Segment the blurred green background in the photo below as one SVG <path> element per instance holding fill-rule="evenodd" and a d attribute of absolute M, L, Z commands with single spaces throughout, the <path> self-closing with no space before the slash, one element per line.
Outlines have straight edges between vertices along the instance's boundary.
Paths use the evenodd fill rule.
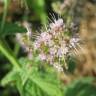
<path fill-rule="evenodd" d="M 8 45 L 14 54 L 16 54 L 16 56 L 18 59 L 22 57 L 26 57 L 26 52 L 24 52 L 20 46 L 21 45 L 16 44 L 15 35 L 15 33 L 24 31 L 26 30 L 22 27 L 18 26 L 19 25 L 23 25 L 23 21 L 27 21 L 31 26 L 31 30 L 34 34 L 37 30 L 38 32 L 42 27 L 50 22 L 49 17 L 53 22 L 53 17 L 55 16 L 57 20 L 58 18 L 58 16 L 63 18 L 65 23 L 66 22 L 75 22 L 77 28 L 76 33 L 77 33 L 81 32 L 82 37 L 84 36 L 86 37 L 90 37 L 90 34 L 94 35 L 96 36 L 96 4 L 96 0 L 68 0 L 66 4 L 65 5 L 64 0 L 0 0 L 0 41 L 4 43 L 4 41 L 6 46 Z M 95 46 L 92 50 L 94 51 L 87 54 L 86 56 L 85 54 L 86 61 L 82 60 L 78 63 L 80 64 L 76 64 L 79 60 L 78 61 L 75 57 L 71 58 L 69 56 L 68 63 L 69 69 L 62 74 L 59 74 L 60 79 L 62 83 L 61 82 L 62 91 L 64 91 L 64 95 L 62 96 L 96 96 L 96 78 L 95 80 L 96 72 L 96 56 L 95 51 L 96 47 L 96 43 L 93 43 L 89 44 L 88 42 L 88 46 Z M 0 81 L 12 68 L 12 67 L 10 63 L 0 51 Z M 3 87 L 4 86 L 0 85 L 0 96 L 20 96 L 20 95 L 15 85 L 15 88 L 12 83 L 8 85 Z M 86 30 L 90 30 L 90 28 L 92 32 L 87 33 L 87 35 L 83 34 L 82 34 L 81 30 L 83 25 L 87 25 L 85 24 L 89 22 L 90 24 L 92 23 L 93 25 L 89 25 L 87 24 L 88 29 L 87 29 L 84 27 Z M 92 61 L 89 65 L 90 60 L 86 57 L 90 54 L 92 55 L 92 56 L 89 56 L 91 58 L 92 57 Z M 48 96 L 43 94 L 41 95 L 35 95 L 38 96 Z M 92 31 L 93 26 L 94 28 L 95 32 Z M 95 40 L 91 41 L 94 42 L 96 39 L 96 38 L 95 36 Z M 82 64 L 86 65 L 85 68 Z M 95 54 L 94 57 L 92 54 L 94 54 Z M 25 95 L 28 96 L 32 96 L 30 95 Z M 84 22 L 82 21 L 86 21 L 86 23 Z M 76 73 L 75 75 L 75 71 L 76 69 Z M 46 86 L 45 85 L 46 88 L 45 89 L 48 87 Z M 64 77 L 62 76 L 63 74 L 64 76 Z M 92 66 L 92 71 L 91 69 Z M 54 78 L 53 74 L 52 75 Z M 52 95 L 47 95 L 50 96 Z M 70 84 L 69 82 L 70 80 Z"/>

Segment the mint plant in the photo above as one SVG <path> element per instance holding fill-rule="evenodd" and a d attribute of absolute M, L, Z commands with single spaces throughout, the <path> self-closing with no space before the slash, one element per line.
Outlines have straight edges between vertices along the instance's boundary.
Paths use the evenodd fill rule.
<path fill-rule="evenodd" d="M 4 10 L 3 17 L 0 17 L 0 54 L 1 54 L 6 57 L 6 59 L 10 61 L 8 63 L 13 66 L 12 67 L 8 73 L 4 76 L 2 80 L 0 80 L 0 85 L 3 86 L 9 85 L 10 86 L 14 86 L 18 91 L 20 95 L 21 96 L 92 96 L 90 95 L 95 96 L 96 92 L 95 91 L 96 87 L 94 84 L 95 80 L 94 77 L 88 76 L 90 77 L 85 77 L 81 78 L 81 74 L 79 78 L 80 79 L 74 78 L 79 76 L 75 75 L 74 76 L 74 72 L 78 72 L 76 69 L 78 65 L 77 63 L 76 65 L 79 55 L 79 49 L 81 53 L 83 42 L 84 42 L 77 31 L 78 28 L 75 25 L 74 18 L 75 14 L 74 9 L 78 1 L 64 0 L 64 1 L 61 5 L 60 1 L 56 2 L 52 2 L 54 11 L 63 16 L 57 18 L 57 17 L 54 16 L 54 12 L 51 16 L 52 20 L 49 20 L 52 22 L 47 23 L 46 14 L 44 8 L 45 10 L 45 1 L 43 0 L 36 0 L 38 1 L 30 0 L 26 0 L 20 1 L 20 4 L 23 4 L 24 10 L 23 19 L 19 21 L 18 20 L 14 21 L 8 20 L 7 16 L 8 12 L 8 8 L 11 3 L 11 0 L 5 0 L 1 2 L 5 3 L 4 4 Z M 36 31 L 38 30 L 34 30 L 34 23 L 30 21 L 34 19 L 36 19 L 36 20 L 40 19 L 42 24 L 43 28 L 42 27 L 37 34 Z M 6 36 L 14 36 L 14 48 L 12 49 L 10 48 L 9 43 L 5 40 Z M 22 50 L 25 55 L 21 55 L 20 49 L 21 50 Z M 30 17 L 30 13 L 33 16 L 34 17 Z M 31 27 L 29 24 L 33 24 Z M 16 2 L 15 0 L 12 2 Z M 44 26 L 45 23 L 45 28 Z"/>

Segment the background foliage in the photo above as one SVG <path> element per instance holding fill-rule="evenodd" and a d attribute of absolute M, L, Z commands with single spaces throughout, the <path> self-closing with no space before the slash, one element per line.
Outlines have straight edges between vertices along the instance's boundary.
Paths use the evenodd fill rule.
<path fill-rule="evenodd" d="M 96 78 L 95 80 L 96 72 L 96 41 L 95 43 L 96 37 L 96 5 L 96 0 L 68 0 L 64 0 L 68 2 L 66 3 L 65 4 L 63 0 L 1 0 L 0 3 L 0 96 L 53 96 L 96 96 Z M 75 22 L 74 33 L 80 33 L 81 38 L 83 38 L 85 46 L 81 48 L 85 49 L 84 50 L 84 54 L 80 54 L 83 51 L 79 50 L 80 58 L 78 55 L 77 58 L 73 57 L 69 57 L 67 61 L 68 66 L 68 70 L 64 70 L 64 72 L 60 73 L 59 73 L 51 67 L 47 65 L 43 65 L 41 61 L 35 56 L 30 60 L 28 59 L 27 54 L 20 46 L 20 44 L 16 41 L 15 36 L 18 33 L 26 33 L 27 31 L 25 27 L 24 26 L 24 22 L 27 21 L 31 26 L 31 30 L 35 35 L 35 32 L 39 30 L 42 26 L 43 25 L 48 24 L 49 17 L 52 20 L 54 14 L 57 19 L 58 15 L 62 17 L 66 23 L 66 24 L 70 24 L 70 22 Z M 34 40 L 35 36 L 34 38 L 31 40 Z"/>

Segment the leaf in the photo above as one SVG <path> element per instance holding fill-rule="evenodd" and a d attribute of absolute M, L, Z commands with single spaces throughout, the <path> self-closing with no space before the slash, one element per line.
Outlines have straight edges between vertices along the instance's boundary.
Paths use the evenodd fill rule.
<path fill-rule="evenodd" d="M 43 0 L 26 0 L 27 5 L 31 12 L 32 10 L 35 14 L 36 15 L 34 19 L 38 19 L 37 18 L 41 20 L 42 24 L 46 24 L 47 22 L 46 14 L 45 9 L 45 1 Z"/>
<path fill-rule="evenodd" d="M 86 77 L 81 79 L 80 79 L 76 81 L 70 85 L 69 86 L 66 92 L 65 91 L 65 96 L 92 96 L 90 95 L 95 96 L 96 96 L 96 86 L 92 85 L 92 81 L 96 78 L 90 77 Z"/>
<path fill-rule="evenodd" d="M 25 92 L 28 94 L 29 93 L 31 96 L 37 96 L 36 94 L 38 93 L 36 92 L 36 85 L 32 82 L 29 79 L 28 82 L 25 85 L 24 89 L 25 89 Z M 42 93 L 40 92 L 40 94 Z M 38 87 L 37 88 L 39 89 Z M 39 96 L 39 95 L 38 96 Z"/>
<path fill-rule="evenodd" d="M 36 74 L 32 76 L 31 75 L 30 80 L 32 80 L 32 82 L 34 82 L 40 89 L 41 87 L 42 92 L 43 91 L 50 96 L 62 96 L 62 93 L 58 85 L 56 85 L 53 83 L 47 81 L 46 83 L 46 80 L 42 79 L 44 78 L 39 78 L 41 77 L 37 74 L 36 76 Z M 50 77 L 49 76 L 49 78 L 50 78 Z"/>
<path fill-rule="evenodd" d="M 6 22 L 4 25 L 4 29 L 2 31 L 0 28 L 0 36 L 11 35 L 16 33 L 20 33 L 27 32 L 26 28 L 25 28 L 21 26 L 19 26 L 16 24 Z M 1 23 L 0 21 L 0 25 L 1 27 Z"/>
<path fill-rule="evenodd" d="M 17 77 L 16 74 L 17 76 L 17 71 L 15 70 L 13 70 L 7 74 L 1 81 L 1 85 L 4 86 L 10 83 L 11 82 L 16 81 Z"/>
<path fill-rule="evenodd" d="M 56 74 L 51 75 L 53 74 L 49 72 L 49 73 L 45 71 L 43 72 L 39 70 L 38 69 L 38 68 L 34 66 L 34 63 L 32 67 L 27 64 L 30 64 L 30 61 L 29 61 L 25 58 L 26 59 L 22 58 L 18 61 L 22 64 L 22 65 L 20 69 L 18 70 L 15 68 L 2 80 L 2 84 L 4 85 L 10 83 L 8 82 L 13 82 L 16 86 L 21 96 L 63 96 L 63 92 L 62 92 L 60 87 L 60 83 L 57 78 L 58 77 L 54 76 Z M 16 80 L 15 81 L 15 82 L 12 81 Z"/>
<path fill-rule="evenodd" d="M 31 62 L 30 62 L 26 59 L 22 58 L 19 60 L 22 65 L 22 70 L 20 72 L 21 80 L 22 78 L 22 83 L 24 88 L 24 92 L 27 94 L 25 95 L 30 94 L 30 96 L 63 96 L 61 90 L 59 86 L 60 82 L 59 84 L 58 78 L 57 80 L 55 75 L 54 77 L 55 74 L 50 73 L 52 72 L 42 72 L 42 70 L 40 71 L 41 70 L 37 70 L 37 67 L 36 69 L 35 64 L 33 64 L 32 69 L 31 66 L 28 70 L 27 67 L 28 69 L 28 63 L 31 64 Z M 39 63 L 41 62 L 34 62 L 37 60 L 33 60 L 32 64 L 33 63 Z"/>
<path fill-rule="evenodd" d="M 16 86 L 20 94 L 20 96 L 27 96 L 23 94 L 25 94 L 23 85 L 22 84 L 22 80 L 20 76 L 18 75 L 16 83 Z"/>

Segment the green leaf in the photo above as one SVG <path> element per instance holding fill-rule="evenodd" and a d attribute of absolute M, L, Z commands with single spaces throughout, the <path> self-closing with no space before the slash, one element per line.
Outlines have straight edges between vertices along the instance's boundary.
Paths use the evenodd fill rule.
<path fill-rule="evenodd" d="M 26 2 L 28 6 L 28 8 L 29 8 L 31 12 L 32 10 L 35 14 L 36 15 L 34 19 L 38 19 L 37 18 L 41 20 L 42 24 L 46 24 L 47 22 L 47 18 L 45 8 L 45 1 L 43 0 L 26 0 Z"/>
<path fill-rule="evenodd" d="M 30 80 L 36 84 L 40 89 L 41 87 L 41 91 L 42 90 L 47 94 L 50 96 L 62 96 L 62 94 L 61 90 L 59 86 L 54 84 L 54 83 L 49 82 L 40 77 L 39 74 L 34 74 L 34 75 L 30 77 Z M 49 76 L 49 78 L 50 78 L 50 77 Z"/>
<path fill-rule="evenodd" d="M 3 86 L 4 84 L 8 84 L 9 82 L 13 82 L 16 86 L 21 96 L 63 96 L 63 92 L 61 91 L 60 82 L 58 80 L 56 76 L 54 76 L 55 74 L 50 73 L 52 72 L 45 72 L 47 71 L 42 72 L 41 70 L 38 70 L 38 68 L 34 66 L 34 63 L 32 67 L 28 65 L 32 64 L 30 63 L 32 62 L 28 61 L 28 59 L 21 58 L 19 61 L 21 65 L 21 68 L 17 70 L 15 67 L 14 70 L 12 70 L 2 81 Z M 16 80 L 15 81 L 15 82 L 12 81 Z"/>
<path fill-rule="evenodd" d="M 4 25 L 4 29 L 2 31 L 0 28 L 0 36 L 11 35 L 16 33 L 20 33 L 27 32 L 26 28 L 23 27 L 16 24 L 6 22 Z M 1 23 L 0 21 L 0 25 L 1 27 Z"/>
<path fill-rule="evenodd" d="M 20 76 L 18 74 L 17 79 L 17 80 L 15 84 L 20 94 L 20 96 L 27 96 L 23 94 L 25 94 L 24 89 L 22 84 L 22 80 Z"/>
<path fill-rule="evenodd" d="M 92 81 L 96 79 L 92 77 L 86 77 L 78 80 L 77 80 L 70 85 L 68 87 L 65 93 L 65 96 L 96 96 L 96 85 L 95 87 L 92 83 Z"/>
<path fill-rule="evenodd" d="M 15 70 L 13 70 L 7 74 L 1 81 L 1 85 L 4 86 L 12 82 L 16 81 L 17 77 L 16 74 L 17 76 L 17 71 Z"/>
<path fill-rule="evenodd" d="M 22 84 L 24 88 L 24 92 L 27 94 L 25 95 L 30 94 L 30 96 L 63 96 L 61 90 L 60 85 L 59 87 L 60 83 L 58 80 L 57 78 L 56 80 L 56 76 L 54 76 L 55 74 L 50 73 L 52 72 L 45 72 L 47 71 L 42 72 L 42 70 L 37 70 L 37 67 L 35 67 L 35 64 L 32 64 L 33 65 L 32 68 L 27 66 L 29 65 L 27 64 L 31 64 L 31 63 L 31 62 L 26 59 L 22 58 L 19 60 L 22 65 L 22 70 L 20 71 L 20 75 L 22 80 Z M 40 63 L 41 62 L 34 62 L 37 60 L 33 59 L 35 60 L 32 60 L 32 63 Z"/>

